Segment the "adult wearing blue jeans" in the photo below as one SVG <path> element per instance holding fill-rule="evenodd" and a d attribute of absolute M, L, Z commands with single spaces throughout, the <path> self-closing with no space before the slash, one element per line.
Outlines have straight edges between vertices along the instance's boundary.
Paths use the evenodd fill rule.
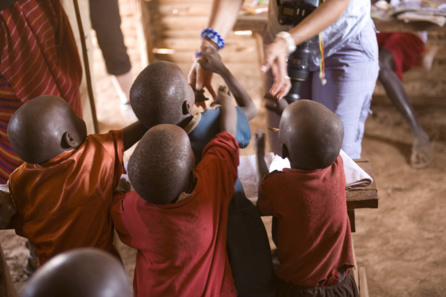
<path fill-rule="evenodd" d="M 278 21 L 278 12 L 277 1 L 269 1 L 268 20 L 264 36 L 266 45 L 265 54 L 262 70 L 268 72 L 266 86 L 269 91 L 277 100 L 282 98 L 290 91 L 291 83 L 287 72 L 286 57 L 295 50 L 295 46 L 323 32 L 323 42 L 326 85 L 322 84 L 319 71 L 321 59 L 320 44 L 313 41 L 311 49 L 312 59 L 309 66 L 310 76 L 302 87 L 301 98 L 312 99 L 322 103 L 339 116 L 343 122 L 345 130 L 342 149 L 352 158 L 359 158 L 361 153 L 361 143 L 363 135 L 365 121 L 369 112 L 369 108 L 379 69 L 378 58 L 378 51 L 373 22 L 370 16 L 371 0 L 325 0 L 310 14 L 303 20 L 295 26 L 281 26 Z M 214 0 L 208 26 L 213 29 L 222 40 L 228 34 L 236 20 L 242 1 L 226 0 Z M 190 82 L 195 83 L 197 90 L 205 87 L 213 94 L 210 84 L 211 75 L 199 66 L 197 62 L 193 64 L 189 77 Z M 208 48 L 221 49 L 221 42 L 212 34 L 202 33 L 201 50 Z M 271 111 L 267 111 L 268 127 L 277 127 L 280 117 Z M 280 153 L 280 145 L 275 134 L 270 132 L 271 147 L 275 153 Z"/>

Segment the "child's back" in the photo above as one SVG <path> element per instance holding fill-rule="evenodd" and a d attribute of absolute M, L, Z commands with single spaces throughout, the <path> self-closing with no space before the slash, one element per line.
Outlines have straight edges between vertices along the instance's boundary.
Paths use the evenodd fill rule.
<path fill-rule="evenodd" d="M 313 287 L 329 287 L 337 284 L 344 280 L 341 285 L 347 291 L 346 296 L 355 291 L 354 281 L 350 278 L 346 279 L 347 269 L 353 266 L 350 226 L 346 205 L 345 182 L 342 159 L 339 155 L 343 134 L 342 123 L 336 115 L 320 104 L 310 100 L 299 100 L 288 107 L 283 113 L 280 126 L 280 136 L 282 140 L 283 156 L 288 157 L 292 168 L 274 172 L 264 177 L 260 183 L 257 207 L 263 215 L 273 215 L 277 220 L 277 242 L 279 259 L 282 264 L 275 270 L 278 277 L 278 296 L 302 296 L 303 292 Z"/>
<path fill-rule="evenodd" d="M 219 126 L 221 115 L 221 108 L 209 109 L 201 113 L 192 113 L 192 107 L 195 102 L 192 89 L 187 83 L 186 79 L 177 65 L 167 62 L 155 62 L 144 69 L 136 79 L 131 90 L 131 103 L 139 120 L 147 126 L 162 123 L 174 124 L 183 128 L 188 134 L 197 165 L 202 157 L 204 148 L 221 130 Z M 274 296 L 274 274 L 272 266 L 271 252 L 265 228 L 256 207 L 247 199 L 240 181 L 237 178 L 234 195 L 229 206 L 229 214 L 227 248 L 232 271 L 239 296 Z M 207 60 L 206 66 L 221 74 L 237 101 L 236 110 L 237 114 L 236 118 L 237 130 L 235 135 L 239 148 L 244 148 L 250 143 L 251 131 L 248 119 L 252 118 L 256 113 L 256 109 L 250 98 L 222 62 L 217 54 L 204 53 Z"/>
<path fill-rule="evenodd" d="M 109 215 L 109 211 L 114 191 L 124 170 L 123 165 L 123 155 L 125 147 L 124 130 L 112 131 L 106 134 L 87 135 L 84 122 L 77 117 L 65 101 L 55 96 L 41 96 L 25 104 L 14 114 L 8 127 L 8 131 L 13 147 L 25 162 L 10 175 L 9 185 L 11 194 L 15 201 L 17 210 L 12 222 L 17 234 L 28 238 L 35 249 L 41 263 L 45 262 L 51 257 L 61 252 L 78 247 L 97 247 L 120 257 L 113 245 L 113 225 Z"/>
<path fill-rule="evenodd" d="M 179 127 L 172 125 L 158 125 L 149 130 L 139 143 L 129 161 L 129 177 L 137 192 L 129 192 L 125 197 L 117 196 L 112 208 L 112 216 L 118 233 L 123 242 L 138 250 L 134 282 L 134 289 L 136 296 L 237 296 L 232 277 L 226 251 L 226 235 L 229 203 L 234 192 L 234 184 L 237 177 L 238 150 L 235 138 L 227 132 L 219 133 L 204 149 L 202 160 L 194 170 L 194 159 L 187 134 Z"/>

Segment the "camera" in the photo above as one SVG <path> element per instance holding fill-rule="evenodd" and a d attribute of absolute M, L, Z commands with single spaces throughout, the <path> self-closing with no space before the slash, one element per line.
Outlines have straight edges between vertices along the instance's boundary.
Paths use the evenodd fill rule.
<path fill-rule="evenodd" d="M 311 38 L 297 45 L 296 50 L 287 57 L 287 67 L 292 86 L 288 94 L 284 97 L 289 104 L 301 98 L 299 94 L 303 80 L 304 81 L 309 77 L 309 64 L 311 57 L 310 49 L 313 42 L 315 42 L 315 38 Z M 319 0 L 304 0 L 293 2 L 285 2 L 281 4 L 277 0 L 278 10 L 278 20 L 281 25 L 290 25 L 295 26 L 301 22 L 306 17 L 318 7 Z"/>

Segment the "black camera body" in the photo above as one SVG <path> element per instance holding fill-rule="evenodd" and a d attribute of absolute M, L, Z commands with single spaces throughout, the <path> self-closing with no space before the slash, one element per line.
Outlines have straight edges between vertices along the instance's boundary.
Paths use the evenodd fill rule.
<path fill-rule="evenodd" d="M 316 9 L 318 5 L 318 1 L 310 1 L 306 1 L 292 2 L 285 2 L 281 4 L 278 3 L 278 20 L 281 25 L 290 25 L 294 26 L 301 22 L 303 19 Z"/>
<path fill-rule="evenodd" d="M 314 37 L 297 45 L 296 50 L 288 56 L 287 62 L 288 66 L 288 74 L 290 78 L 292 86 L 290 91 L 284 98 L 290 103 L 291 103 L 301 98 L 299 94 L 302 82 L 308 78 L 309 74 L 309 64 L 311 57 L 310 47 L 314 41 Z M 278 10 L 278 20 L 281 25 L 290 25 L 295 26 L 301 22 L 305 18 L 318 7 L 319 0 L 303 0 L 291 2 L 285 2 L 281 4 L 277 0 Z"/>

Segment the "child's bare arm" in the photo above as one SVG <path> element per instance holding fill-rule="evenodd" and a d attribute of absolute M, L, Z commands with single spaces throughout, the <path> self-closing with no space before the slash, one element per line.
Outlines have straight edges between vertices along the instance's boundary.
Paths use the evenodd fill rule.
<path fill-rule="evenodd" d="M 148 128 L 144 126 L 138 121 L 131 124 L 123 129 L 124 145 L 124 150 L 126 150 L 133 146 L 137 141 L 139 141 L 148 129 Z"/>
<path fill-rule="evenodd" d="M 220 86 L 217 96 L 216 101 L 221 104 L 220 127 L 220 131 L 226 131 L 236 137 L 237 127 L 237 114 L 233 100 Z"/>
<path fill-rule="evenodd" d="M 257 109 L 251 98 L 246 91 L 240 84 L 221 60 L 221 59 L 217 52 L 212 50 L 209 50 L 203 53 L 204 59 L 199 60 L 200 65 L 207 69 L 212 71 L 218 74 L 223 78 L 229 89 L 232 93 L 238 105 L 244 112 L 249 121 L 254 118 L 257 113 Z"/>
<path fill-rule="evenodd" d="M 255 134 L 255 140 L 256 162 L 256 167 L 257 185 L 259 186 L 261 181 L 263 177 L 269 173 L 269 172 L 265 159 L 265 136 L 264 132 L 260 129 L 258 129 Z"/>
<path fill-rule="evenodd" d="M 11 222 L 12 218 L 16 212 L 16 208 L 11 195 L 9 192 L 3 191 L 0 190 L 0 229 L 7 229 L 11 228 L 9 226 Z"/>
<path fill-rule="evenodd" d="M 283 98 L 279 99 L 279 100 L 269 93 L 267 93 L 264 98 L 266 99 L 265 102 L 265 107 L 270 110 L 276 113 L 276 114 L 281 115 L 286 107 L 289 105 L 287 101 Z"/>

